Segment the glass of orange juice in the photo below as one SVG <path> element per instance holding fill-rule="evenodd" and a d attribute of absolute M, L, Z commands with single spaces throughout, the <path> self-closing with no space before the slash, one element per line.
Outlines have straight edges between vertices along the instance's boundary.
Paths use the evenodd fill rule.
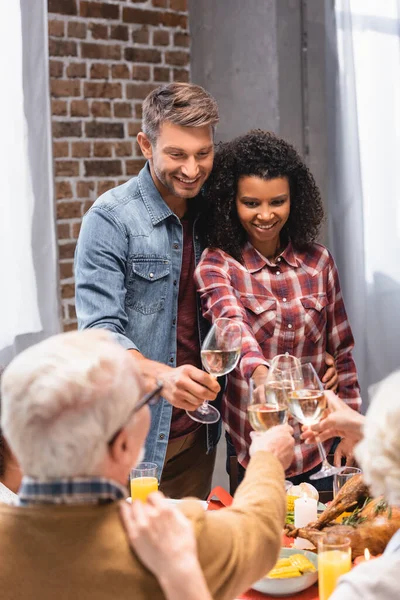
<path fill-rule="evenodd" d="M 148 495 L 158 490 L 157 467 L 156 463 L 146 462 L 142 462 L 132 469 L 130 475 L 130 479 L 131 495 L 132 501 L 139 500 L 143 502 L 146 502 Z"/>
<path fill-rule="evenodd" d="M 318 568 L 319 590 L 319 596 L 320 600 L 328 600 L 335 588 L 338 580 L 340 576 L 351 570 L 351 554 L 350 539 L 346 536 L 327 533 L 321 536 L 318 541 Z"/>

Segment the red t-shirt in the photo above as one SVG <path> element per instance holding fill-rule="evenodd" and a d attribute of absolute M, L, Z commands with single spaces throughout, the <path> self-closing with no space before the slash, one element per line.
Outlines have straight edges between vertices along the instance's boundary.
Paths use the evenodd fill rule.
<path fill-rule="evenodd" d="M 181 272 L 179 286 L 177 332 L 177 355 L 176 366 L 187 364 L 193 365 L 201 369 L 200 347 L 197 316 L 196 290 L 193 278 L 195 267 L 195 256 L 193 244 L 193 218 L 185 216 L 181 221 L 183 229 L 183 247 Z M 191 433 L 201 426 L 189 417 L 184 410 L 173 407 L 170 435 L 171 440 Z"/>

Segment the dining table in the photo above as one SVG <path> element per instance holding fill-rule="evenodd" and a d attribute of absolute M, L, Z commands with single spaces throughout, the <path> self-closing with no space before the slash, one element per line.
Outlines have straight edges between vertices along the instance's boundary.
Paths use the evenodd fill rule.
<path fill-rule="evenodd" d="M 232 496 L 222 487 L 218 486 L 212 490 L 208 498 L 208 510 L 218 510 L 230 505 L 233 500 Z M 283 597 L 287 600 L 319 600 L 318 583 L 317 583 L 303 591 L 289 596 Z M 277 596 L 273 596 L 251 589 L 242 594 L 235 600 L 276 600 Z M 282 547 L 291 547 L 294 541 L 283 534 L 282 539 Z"/>

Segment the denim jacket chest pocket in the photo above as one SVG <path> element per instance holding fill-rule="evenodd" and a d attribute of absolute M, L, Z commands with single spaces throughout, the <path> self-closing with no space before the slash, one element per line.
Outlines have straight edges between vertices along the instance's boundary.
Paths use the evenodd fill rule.
<path fill-rule="evenodd" d="M 326 307 L 328 304 L 328 299 L 326 294 L 317 294 L 300 298 L 300 301 L 304 309 L 304 330 L 305 336 L 315 343 L 320 339 L 326 329 L 327 321 Z"/>
<path fill-rule="evenodd" d="M 245 309 L 248 320 L 258 343 L 261 344 L 268 338 L 272 336 L 274 332 L 276 323 L 276 299 L 262 295 L 254 294 L 242 294 L 240 297 L 240 301 Z"/>
<path fill-rule="evenodd" d="M 128 265 L 129 273 L 127 285 L 126 303 L 128 307 L 143 314 L 151 314 L 160 311 L 164 306 L 168 289 L 168 284 L 171 268 L 171 262 L 169 258 L 165 256 L 143 255 L 136 255 L 131 258 Z"/>

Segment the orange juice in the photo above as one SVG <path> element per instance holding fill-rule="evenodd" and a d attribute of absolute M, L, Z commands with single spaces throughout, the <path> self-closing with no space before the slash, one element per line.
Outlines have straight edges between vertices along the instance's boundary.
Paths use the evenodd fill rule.
<path fill-rule="evenodd" d="M 136 500 L 140 500 L 145 503 L 149 494 L 158 490 L 158 481 L 156 477 L 138 477 L 136 478 L 132 478 L 130 483 L 131 487 L 131 493 L 132 501 Z"/>
<path fill-rule="evenodd" d="M 320 600 L 328 600 L 335 588 L 339 577 L 349 571 L 351 567 L 351 549 L 346 550 L 327 550 L 318 553 L 318 566 L 319 594 Z"/>

